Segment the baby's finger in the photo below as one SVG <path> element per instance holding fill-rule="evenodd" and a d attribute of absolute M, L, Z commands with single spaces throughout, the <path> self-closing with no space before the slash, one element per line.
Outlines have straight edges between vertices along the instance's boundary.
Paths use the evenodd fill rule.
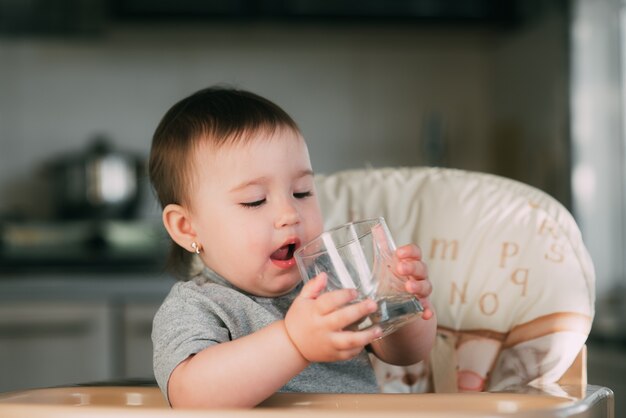
<path fill-rule="evenodd" d="M 382 328 L 375 326 L 362 331 L 346 331 L 334 333 L 331 338 L 333 345 L 339 350 L 361 350 L 366 345 L 370 343 L 377 338 L 382 337 Z"/>
<path fill-rule="evenodd" d="M 433 317 L 434 316 L 434 312 L 430 300 L 426 298 L 422 299 L 420 299 L 420 302 L 425 310 L 422 313 L 422 319 L 427 320 Z"/>
<path fill-rule="evenodd" d="M 422 260 L 422 253 L 421 248 L 414 244 L 408 244 L 397 248 L 396 253 L 397 257 L 401 259 L 413 259 Z"/>
<path fill-rule="evenodd" d="M 431 295 L 433 289 L 432 284 L 429 280 L 407 280 L 405 283 L 405 289 L 406 291 L 415 295 L 421 298 L 425 298 Z"/>
<path fill-rule="evenodd" d="M 354 300 L 357 296 L 357 291 L 354 289 L 340 289 L 324 293 L 317 298 L 318 310 L 319 314 L 325 315 L 330 313 Z"/>
<path fill-rule="evenodd" d="M 327 318 L 330 328 L 336 330 L 341 330 L 351 325 L 377 310 L 378 306 L 373 300 L 368 299 L 360 302 L 348 305 L 329 314 Z"/>
<path fill-rule="evenodd" d="M 306 283 L 305 283 L 299 295 L 301 297 L 308 299 L 314 299 L 318 298 L 325 288 L 327 281 L 327 273 L 321 273 Z"/>
<path fill-rule="evenodd" d="M 396 265 L 395 270 L 395 274 L 403 276 L 410 276 L 417 279 L 423 279 L 428 277 L 428 269 L 426 264 L 420 261 L 404 259 L 399 261 Z"/>
<path fill-rule="evenodd" d="M 358 355 L 363 349 L 363 346 L 360 347 L 351 349 L 339 351 L 337 355 L 337 361 L 343 361 L 351 359 Z"/>

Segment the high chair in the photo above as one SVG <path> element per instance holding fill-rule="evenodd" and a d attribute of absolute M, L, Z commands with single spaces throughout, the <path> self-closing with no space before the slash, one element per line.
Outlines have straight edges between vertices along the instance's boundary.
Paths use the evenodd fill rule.
<path fill-rule="evenodd" d="M 514 385 L 555 383 L 561 378 L 583 348 L 594 314 L 594 269 L 573 218 L 558 202 L 535 188 L 502 177 L 448 169 L 423 168 L 348 171 L 318 179 L 318 193 L 328 226 L 376 216 L 384 216 L 397 244 L 417 243 L 422 249 L 434 290 L 431 299 L 437 313 L 439 337 L 429 364 L 417 369 L 401 369 L 401 373 L 382 365 L 378 367 L 381 385 L 384 391 L 405 392 L 445 392 L 498 390 Z"/>
<path fill-rule="evenodd" d="M 574 219 L 562 205 L 544 192 L 525 184 L 495 175 L 444 168 L 387 168 L 383 169 L 349 170 L 317 178 L 317 192 L 328 227 L 358 219 L 384 216 L 397 244 L 416 243 L 421 247 L 433 287 L 431 300 L 437 314 L 438 326 L 437 341 L 429 362 L 407 367 L 392 366 L 372 358 L 382 392 L 399 393 L 423 392 L 450 393 L 479 391 L 500 391 L 517 387 L 545 387 L 552 384 L 583 386 L 587 384 L 585 343 L 594 315 L 594 268 Z"/>
<path fill-rule="evenodd" d="M 276 394 L 254 410 L 208 411 L 168 410 L 157 388 L 98 388 L 90 387 L 43 389 L 0 395 L 0 417 L 143 416 L 292 416 L 294 408 L 306 408 L 309 415 L 340 416 L 358 410 L 360 417 L 400 416 L 431 417 L 487 416 L 492 417 L 613 417 L 613 395 L 610 389 L 586 384 L 585 342 L 594 316 L 594 269 L 577 225 L 566 209 L 550 196 L 530 186 L 494 175 L 440 168 L 386 168 L 345 171 L 316 177 L 317 193 L 328 228 L 353 220 L 384 216 L 397 244 L 416 243 L 421 247 L 433 287 L 431 301 L 437 314 L 438 328 L 436 344 L 428 361 L 405 367 L 392 366 L 372 358 L 382 395 Z M 89 414 L 68 406 L 89 405 Z"/>

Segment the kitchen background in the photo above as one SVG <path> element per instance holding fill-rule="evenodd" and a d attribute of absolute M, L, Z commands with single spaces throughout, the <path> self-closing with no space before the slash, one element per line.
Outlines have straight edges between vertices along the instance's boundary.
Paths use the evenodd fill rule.
<path fill-rule="evenodd" d="M 159 210 L 139 166 L 137 197 L 131 208 L 109 212 L 70 210 L 71 187 L 60 168 L 100 155 L 92 145 L 103 140 L 124 163 L 146 160 L 154 128 L 165 111 L 176 101 L 202 87 L 220 82 L 251 90 L 279 103 L 296 119 L 308 141 L 314 168 L 321 173 L 368 166 L 434 165 L 490 172 L 521 180 L 547 191 L 572 210 L 578 221 L 598 271 L 598 313 L 589 343 L 589 381 L 626 393 L 619 371 L 626 372 L 626 288 L 624 163 L 623 66 L 622 2 L 618 0 L 449 1 L 405 0 L 377 8 L 376 2 L 241 1 L 237 2 L 84 0 L 20 1 L 0 0 L 0 332 L 0 391 L 79 382 L 151 377 L 151 317 L 173 281 L 162 269 L 167 242 L 159 225 Z M 125 184 L 136 178 L 117 171 Z"/>

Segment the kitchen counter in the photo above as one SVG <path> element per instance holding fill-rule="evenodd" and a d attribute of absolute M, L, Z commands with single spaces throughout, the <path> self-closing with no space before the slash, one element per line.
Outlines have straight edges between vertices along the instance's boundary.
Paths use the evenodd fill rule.
<path fill-rule="evenodd" d="M 9 275 L 63 273 L 120 273 L 157 274 L 164 269 L 170 242 L 161 223 L 144 220 L 101 220 L 78 220 L 74 221 L 40 222 L 0 222 L 0 272 L 5 278 Z"/>
<path fill-rule="evenodd" d="M 44 275 L 52 273 L 57 275 L 66 273 L 70 274 L 83 273 L 93 275 L 93 273 L 130 273 L 137 274 L 148 273 L 157 274 L 163 271 L 165 256 L 161 251 L 154 254 L 131 254 L 107 251 L 91 252 L 59 251 L 54 253 L 48 252 L 41 254 L 30 253 L 25 255 L 8 254 L 0 252 L 0 279 L 6 278 L 10 275 Z"/>
<path fill-rule="evenodd" d="M 27 300 L 31 301 L 54 300 L 63 301 L 116 300 L 150 301 L 159 302 L 164 298 L 175 281 L 169 274 L 162 272 L 136 274 L 127 272 L 103 272 L 99 273 L 91 272 L 76 273 L 28 274 L 14 274 L 4 273 L 0 274 L 0 302 Z"/>

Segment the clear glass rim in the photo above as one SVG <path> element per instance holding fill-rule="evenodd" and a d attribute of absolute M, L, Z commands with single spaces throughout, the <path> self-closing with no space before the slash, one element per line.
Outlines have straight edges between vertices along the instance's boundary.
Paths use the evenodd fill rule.
<path fill-rule="evenodd" d="M 322 241 L 324 236 L 332 235 L 338 231 L 347 228 L 352 225 L 375 224 L 382 224 L 387 229 L 384 217 L 380 216 L 379 217 L 371 218 L 355 221 L 348 222 L 334 227 L 323 232 L 296 250 L 294 256 L 301 259 L 320 256 L 319 255 L 326 250 L 321 250 L 310 253 L 306 253 L 306 250 L 317 245 Z M 342 248 L 356 241 L 352 239 L 337 246 L 338 248 Z M 372 233 L 371 229 L 357 236 L 357 240 Z"/>

